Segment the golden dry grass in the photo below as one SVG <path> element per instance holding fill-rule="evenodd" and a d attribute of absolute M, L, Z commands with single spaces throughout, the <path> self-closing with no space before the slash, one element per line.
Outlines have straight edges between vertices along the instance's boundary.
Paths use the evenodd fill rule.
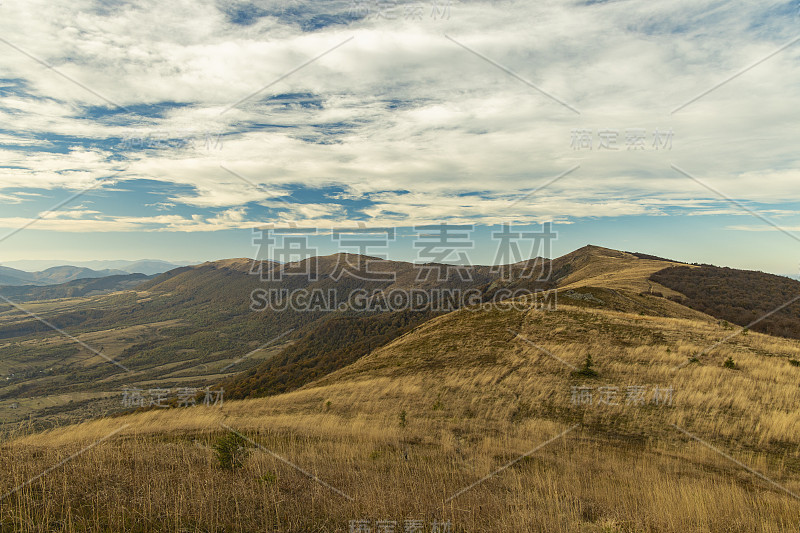
<path fill-rule="evenodd" d="M 630 253 L 594 246 L 590 246 L 564 256 L 562 259 L 575 256 L 570 274 L 558 283 L 560 287 L 566 289 L 588 286 L 626 290 L 636 293 L 653 290 L 661 293 L 665 296 L 681 295 L 680 293 L 654 282 L 649 281 L 649 277 L 654 273 L 672 266 L 687 266 L 683 264 L 667 261 L 647 259 L 641 259 Z"/>
<path fill-rule="evenodd" d="M 788 358 L 800 359 L 800 343 L 753 333 L 736 336 L 691 364 L 675 369 L 733 332 L 712 321 L 654 317 L 562 306 L 555 312 L 461 311 L 436 319 L 344 369 L 298 391 L 271 398 L 226 403 L 225 407 L 153 411 L 8 439 L 0 450 L 0 492 L 5 493 L 86 446 L 125 426 L 120 432 L 1 501 L 0 524 L 9 531 L 347 531 L 350 519 L 397 520 L 399 532 L 405 519 L 450 520 L 454 531 L 776 532 L 799 530 L 800 501 L 786 491 L 800 495 L 800 368 L 789 365 Z M 226 431 L 223 423 L 351 496 L 351 501 L 262 450 L 252 450 L 240 471 L 220 470 L 210 446 Z M 578 405 L 572 402 L 572 386 L 620 387 L 619 405 Z M 630 385 L 674 389 L 671 405 L 626 404 L 623 390 Z M 447 498 L 569 428 L 569 432 L 454 499 Z M 577 367 L 588 353 L 595 358 L 598 378 L 575 377 L 562 361 Z M 738 371 L 721 367 L 729 355 L 737 362 Z M 762 479 L 741 465 L 764 474 Z"/>

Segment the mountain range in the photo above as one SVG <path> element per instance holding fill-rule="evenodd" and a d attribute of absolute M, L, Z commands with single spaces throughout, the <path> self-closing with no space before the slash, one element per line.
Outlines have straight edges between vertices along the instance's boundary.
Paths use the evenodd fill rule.
<path fill-rule="evenodd" d="M 430 265 L 429 276 L 420 276 L 420 265 L 341 253 L 283 265 L 237 258 L 177 268 L 116 292 L 0 306 L 0 418 L 20 424 L 8 441 L 0 493 L 37 479 L 11 503 L 37 512 L 37 523 L 57 526 L 71 520 L 109 530 L 152 529 L 167 521 L 180 531 L 239 530 L 242 523 L 264 531 L 346 531 L 356 517 L 379 521 L 416 517 L 452 521 L 455 531 L 671 531 L 795 531 L 799 507 L 791 495 L 800 490 L 800 394 L 800 282 L 771 274 L 680 262 L 649 255 L 588 246 L 552 260 L 536 259 L 503 267 Z M 441 303 L 449 293 L 476 296 L 453 307 L 389 305 L 398 290 Z M 95 442 L 99 445 L 39 480 L 34 476 Z M 204 404 L 205 388 L 226 393 L 223 405 Z M 16 524 L 17 516 L 1 508 L 0 524 Z M 142 498 L 142 487 L 157 487 L 162 498 Z M 305 296 L 286 307 L 279 296 L 285 293 Z M 548 272 L 541 282 L 529 273 Z M 366 294 L 371 305 L 355 305 Z"/>
<path fill-rule="evenodd" d="M 66 265 L 51 261 L 14 261 L 6 262 L 0 268 L 0 286 L 18 286 L 31 285 L 40 286 L 61 284 L 81 279 L 98 278 L 131 274 L 143 274 L 148 276 L 163 273 L 180 265 L 162 261 L 152 260 L 143 260 L 141 261 L 97 261 L 87 262 L 81 265 Z M 30 272 L 12 267 L 11 265 L 29 268 L 38 266 L 44 270 Z M 89 268 L 88 264 L 105 267 L 100 270 Z"/>
<path fill-rule="evenodd" d="M 84 284 L 79 280 L 41 290 L 5 288 L 3 296 L 21 301 L 54 298 L 90 298 L 77 303 L 39 305 L 41 316 L 76 336 L 103 337 L 107 353 L 134 372 L 121 377 L 113 364 L 94 365 L 88 373 L 72 365 L 63 368 L 77 373 L 69 380 L 56 380 L 68 388 L 95 387 L 85 379 L 103 379 L 106 387 L 135 375 L 137 380 L 190 379 L 205 383 L 222 383 L 232 397 L 254 397 L 288 392 L 344 367 L 435 318 L 466 307 L 554 294 L 558 305 L 673 318 L 714 320 L 788 338 L 800 338 L 800 304 L 790 299 L 800 294 L 800 282 L 769 274 L 701 265 L 691 265 L 647 255 L 588 246 L 555 259 L 536 259 L 504 267 L 431 265 L 430 275 L 420 278 L 420 265 L 345 254 L 311 258 L 298 263 L 282 264 L 239 258 L 180 267 L 148 279 L 121 275 Z M 10 314 L 0 325 L 0 340 L 14 341 L 13 357 L 48 365 L 35 344 L 18 342 L 52 335 L 48 327 L 30 316 Z M 318 303 L 300 308 L 275 301 L 265 306 L 267 291 L 319 296 Z M 393 294 L 415 292 L 432 305 L 410 306 L 386 304 Z M 60 353 L 84 353 L 97 361 L 103 360 L 65 341 L 61 348 L 48 344 L 56 360 Z M 31 395 L 53 388 L 53 384 L 34 380 L 24 385 Z M 471 296 L 469 300 L 451 302 L 449 306 L 439 305 L 455 294 Z M 547 280 L 539 281 L 530 272 L 548 272 Z M 391 279 L 375 279 L 377 275 L 391 273 Z M 127 328 L 138 332 L 134 335 L 121 333 Z M 18 394 L 20 390 L 11 388 L 5 394 Z M 339 272 L 344 264 L 350 272 Z M 332 293 L 335 301 L 324 301 Z"/>

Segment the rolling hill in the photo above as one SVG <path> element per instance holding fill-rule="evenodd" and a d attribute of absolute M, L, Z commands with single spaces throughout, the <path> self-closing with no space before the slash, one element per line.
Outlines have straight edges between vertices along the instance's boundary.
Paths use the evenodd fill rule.
<path fill-rule="evenodd" d="M 715 317 L 752 330 L 779 336 L 800 339 L 800 286 L 797 281 L 785 277 L 758 272 L 704 265 L 693 267 L 671 267 L 654 273 L 649 279 L 679 294 L 681 303 Z"/>
<path fill-rule="evenodd" d="M 134 289 L 107 293 L 136 283 L 136 276 L 74 282 L 54 288 L 5 289 L 2 293 L 9 299 L 58 298 L 63 299 L 25 304 L 25 308 L 92 346 L 95 353 L 54 332 L 36 318 L 11 307 L 0 313 L 0 348 L 6 356 L 0 363 L 0 379 L 6 378 L 0 390 L 0 402 L 20 397 L 31 411 L 5 412 L 13 420 L 25 414 L 58 411 L 60 419 L 70 419 L 61 399 L 38 404 L 38 398 L 89 390 L 110 398 L 126 384 L 184 383 L 224 386 L 231 398 L 248 398 L 289 392 L 352 363 L 437 316 L 448 313 L 462 304 L 478 305 L 506 299 L 511 295 L 548 291 L 560 305 L 649 316 L 704 320 L 715 318 L 746 326 L 711 309 L 683 305 L 689 297 L 654 280 L 662 273 L 677 269 L 695 271 L 701 267 L 594 246 L 587 246 L 552 261 L 539 260 L 512 265 L 506 270 L 472 266 L 465 277 L 458 270 L 446 271 L 442 281 L 434 273 L 425 280 L 417 280 L 417 269 L 413 264 L 342 255 L 313 258 L 297 265 L 257 264 L 264 272 L 283 273 L 280 280 L 264 281 L 252 273 L 254 265 L 251 259 L 233 259 L 174 269 L 137 285 Z M 254 292 L 268 289 L 339 295 L 326 307 L 252 310 Z M 426 303 L 443 302 L 442 291 L 477 297 L 468 302 L 416 308 L 384 306 L 385 296 L 398 291 L 423 291 Z M 774 279 L 767 274 L 751 273 L 748 282 L 753 293 L 760 294 L 759 309 L 783 305 L 785 291 L 770 292 Z M 377 305 L 361 309 L 353 306 L 352 293 L 380 295 L 367 301 Z M 540 282 L 523 274 L 532 265 L 551 274 L 548 280 Z M 367 266 L 377 273 L 394 273 L 392 280 L 365 281 Z M 334 279 L 337 265 L 352 265 L 356 274 Z M 119 411 L 119 405 L 102 403 L 103 412 Z M 784 312 L 798 314 L 799 305 L 787 306 Z M 131 372 L 123 372 L 107 359 L 123 364 Z M 792 285 L 800 295 L 800 284 L 781 277 Z M 313 272 L 315 276 L 297 276 L 296 272 Z"/>
<path fill-rule="evenodd" d="M 0 285 L 21 285 L 27 283 L 33 283 L 34 279 L 32 274 L 27 272 L 7 267 L 0 266 Z"/>
<path fill-rule="evenodd" d="M 4 261 L 1 266 L 28 272 L 34 272 L 65 265 L 74 265 L 75 267 L 86 268 L 96 271 L 114 271 L 134 274 L 138 273 L 148 275 L 158 274 L 193 263 L 189 262 L 171 262 L 149 259 L 141 260 L 98 260 L 82 261 L 60 260 L 26 260 Z"/>
<path fill-rule="evenodd" d="M 109 269 L 97 271 L 88 268 L 71 266 L 55 266 L 39 272 L 26 272 L 12 268 L 0 266 L 0 286 L 15 286 L 36 285 L 40 286 L 51 285 L 57 285 L 81 279 L 98 278 L 120 275 L 125 275 L 129 272 Z"/>
<path fill-rule="evenodd" d="M 444 284 L 481 291 L 481 301 L 449 312 L 421 313 L 417 320 L 400 311 L 252 313 L 239 297 L 264 284 L 250 275 L 250 260 L 231 260 L 175 270 L 138 286 L 135 298 L 118 296 L 113 310 L 67 327 L 96 329 L 79 335 L 88 343 L 111 316 L 121 328 L 125 316 L 181 323 L 152 328 L 149 340 L 118 353 L 143 386 L 175 387 L 176 365 L 148 375 L 138 359 L 168 346 L 180 364 L 177 346 L 197 351 L 224 334 L 228 353 L 200 360 L 248 356 L 240 342 L 263 327 L 262 343 L 292 327 L 294 331 L 263 350 L 263 357 L 242 374 L 205 374 L 206 382 L 241 388 L 241 396 L 263 396 L 211 406 L 151 408 L 28 435 L 20 428 L 0 446 L 0 465 L 9 476 L 0 489 L 10 491 L 48 467 L 94 443 L 100 443 L 12 494 L 0 511 L 0 526 L 10 529 L 108 529 L 215 531 L 246 529 L 289 532 L 348 531 L 360 524 L 394 523 L 398 531 L 406 522 L 450 523 L 451 531 L 644 532 L 784 532 L 800 528 L 800 394 L 800 341 L 742 329 L 685 304 L 727 277 L 705 273 L 701 267 L 597 247 L 586 247 L 552 261 L 552 279 L 545 286 L 557 291 L 557 307 L 528 305 L 536 295 L 518 295 L 516 305 L 500 305 L 501 289 L 539 285 L 527 279 L 505 279 L 477 266 L 471 283 L 449 277 Z M 704 303 L 719 294 L 725 308 L 741 277 L 759 307 L 793 294 L 800 284 L 770 291 L 776 280 L 753 273 L 727 274 L 733 288 L 701 296 Z M 331 289 L 336 256 L 312 260 L 319 278 L 312 282 L 287 276 L 278 286 Z M 399 272 L 395 280 L 374 285 L 345 281 L 345 288 L 421 288 L 407 263 L 378 266 Z M 74 301 L 54 316 L 90 312 Z M 682 293 L 674 289 L 688 277 L 699 289 Z M 110 310 L 108 296 L 88 301 Z M 269 263 L 268 269 L 293 268 Z M 193 313 L 202 320 L 189 326 Z M 361 266 L 368 258 L 351 258 Z"/>
<path fill-rule="evenodd" d="M 41 285 L 26 285 L 0 286 L 0 295 L 17 302 L 37 301 L 79 297 L 90 297 L 134 288 L 152 277 L 141 274 L 124 274 L 122 275 L 113 275 L 97 278 L 84 278 L 60 284 L 40 286 Z"/>

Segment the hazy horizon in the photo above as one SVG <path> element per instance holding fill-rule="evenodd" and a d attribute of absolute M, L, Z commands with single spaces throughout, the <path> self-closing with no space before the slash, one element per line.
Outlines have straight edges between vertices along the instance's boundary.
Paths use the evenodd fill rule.
<path fill-rule="evenodd" d="M 560 235 L 553 248 L 564 254 L 586 243 L 697 262 L 782 273 L 798 272 L 800 199 L 795 191 L 800 169 L 794 136 L 800 113 L 800 46 L 796 45 L 798 6 L 787 2 L 655 4 L 643 2 L 574 2 L 547 5 L 524 2 L 442 2 L 421 6 L 338 0 L 311 3 L 288 0 L 152 2 L 111 6 L 98 0 L 48 2 L 46 18 L 32 3 L 3 4 L 0 25 L 4 34 L 0 150 L 4 163 L 0 188 L 0 260 L 159 258 L 164 260 L 252 256 L 251 228 L 262 226 L 393 226 L 401 232 L 420 224 L 473 224 L 479 234 L 505 222 L 524 229 L 549 221 Z M 489 251 L 473 260 L 486 264 Z M 489 249 L 479 238 L 475 249 Z"/>
<path fill-rule="evenodd" d="M 184 266 L 198 265 L 202 263 L 220 261 L 240 258 L 255 259 L 251 256 L 239 255 L 219 257 L 210 256 L 206 258 L 193 260 L 137 259 L 70 260 L 17 260 L 0 262 L 0 266 L 12 268 L 28 272 L 40 271 L 59 266 L 69 266 L 101 270 L 123 269 L 122 267 L 138 263 L 149 262 L 169 263 L 177 267 Z M 709 263 L 687 259 L 681 259 L 674 257 L 663 257 L 667 259 L 690 264 L 695 263 L 711 264 L 722 267 L 730 267 L 730 265 Z M 395 257 L 390 254 L 384 258 L 393 261 L 400 261 L 412 263 L 420 263 L 407 255 Z M 762 270 L 759 271 L 800 280 L 800 274 L 796 272 L 774 272 Z M 499 262 L 487 262 L 483 263 L 473 262 L 474 266 L 488 266 L 506 264 Z M 553 254 L 551 258 L 555 258 L 581 248 L 579 247 L 563 253 Z M 329 253 L 320 253 L 310 257 L 325 256 L 340 252 L 333 251 Z M 619 251 L 641 253 L 647 253 L 637 250 L 625 250 L 619 249 Z M 757 270 L 759 269 L 742 269 L 746 270 Z M 610 247 L 600 246 L 604 248 Z"/>

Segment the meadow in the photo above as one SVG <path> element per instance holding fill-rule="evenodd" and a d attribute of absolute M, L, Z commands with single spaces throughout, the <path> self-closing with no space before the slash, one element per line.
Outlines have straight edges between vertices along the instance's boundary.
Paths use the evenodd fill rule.
<path fill-rule="evenodd" d="M 751 332 L 744 334 L 708 317 L 670 318 L 563 305 L 556 311 L 458 311 L 430 321 L 352 364 L 296 391 L 266 398 L 226 402 L 223 406 L 153 410 L 29 434 L 20 428 L 5 436 L 0 452 L 2 494 L 0 525 L 6 531 L 391 531 L 424 524 L 422 531 L 449 531 L 646 532 L 786 532 L 800 528 L 800 397 L 798 393 L 800 342 Z M 236 468 L 223 468 L 218 447 L 233 437 Z M 590 354 L 596 374 L 581 372 Z"/>

